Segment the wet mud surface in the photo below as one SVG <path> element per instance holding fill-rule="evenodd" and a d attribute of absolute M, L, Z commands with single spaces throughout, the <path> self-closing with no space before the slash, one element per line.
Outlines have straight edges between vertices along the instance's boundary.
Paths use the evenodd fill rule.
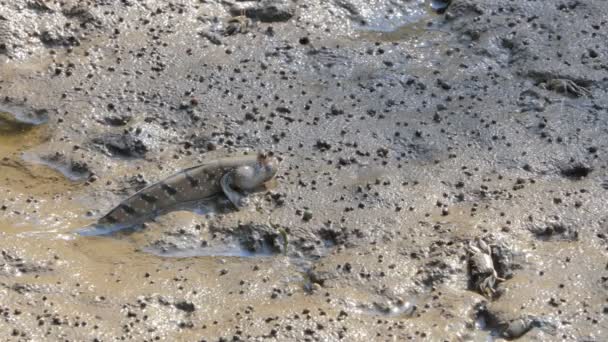
<path fill-rule="evenodd" d="M 205 340 L 358 341 L 393 340 L 466 341 L 533 340 L 602 341 L 608 339 L 608 47 L 608 4 L 604 1 L 452 1 L 446 10 L 440 1 L 273 0 L 251 1 L 0 1 L 0 339 L 9 341 L 82 340 Z M 223 197 L 167 213 L 139 227 L 105 236 L 79 236 L 73 232 L 94 222 L 132 193 L 177 171 L 213 158 L 250 153 L 269 149 L 282 159 L 275 188 L 256 196 L 248 210 L 236 211 Z M 445 13 L 433 13 L 431 4 Z"/>

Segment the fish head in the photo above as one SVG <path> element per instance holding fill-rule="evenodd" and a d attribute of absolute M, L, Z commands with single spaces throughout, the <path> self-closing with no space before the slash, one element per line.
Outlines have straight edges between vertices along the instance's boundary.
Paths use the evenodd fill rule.
<path fill-rule="evenodd" d="M 235 174 L 234 185 L 238 188 L 247 191 L 256 192 L 266 190 L 279 169 L 279 161 L 272 153 L 260 152 L 257 156 L 255 163 L 253 165 L 240 167 L 235 170 Z"/>
<path fill-rule="evenodd" d="M 272 152 L 260 152 L 257 157 L 257 161 L 254 170 L 254 175 L 255 181 L 258 185 L 262 185 L 267 182 L 271 180 L 276 174 L 278 170 L 279 166 L 279 162 Z"/>

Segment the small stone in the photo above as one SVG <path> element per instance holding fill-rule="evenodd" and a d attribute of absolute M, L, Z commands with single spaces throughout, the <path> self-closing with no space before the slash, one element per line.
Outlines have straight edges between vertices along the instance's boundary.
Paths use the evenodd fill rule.
<path fill-rule="evenodd" d="M 307 210 L 303 213 L 302 219 L 307 222 L 311 220 L 313 216 L 313 213 Z"/>
<path fill-rule="evenodd" d="M 185 301 L 182 301 L 175 303 L 175 307 L 180 310 L 190 313 L 195 311 L 196 309 L 194 304 L 190 302 Z"/>

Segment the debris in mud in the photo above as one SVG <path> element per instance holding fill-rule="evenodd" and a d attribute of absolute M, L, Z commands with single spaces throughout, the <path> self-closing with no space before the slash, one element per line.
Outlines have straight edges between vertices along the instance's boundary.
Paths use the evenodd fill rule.
<path fill-rule="evenodd" d="M 535 235 L 538 239 L 546 241 L 554 241 L 558 240 L 565 241 L 577 241 L 579 236 L 577 227 L 572 223 L 567 223 L 557 217 L 549 220 L 533 222 L 528 225 L 528 230 Z"/>
<path fill-rule="evenodd" d="M 107 116 L 103 118 L 102 122 L 110 126 L 124 126 L 128 124 L 132 118 L 130 115 L 119 115 L 117 116 Z"/>
<path fill-rule="evenodd" d="M 117 157 L 138 158 L 143 158 L 148 151 L 147 147 L 143 142 L 143 141 L 133 136 L 132 132 L 126 131 L 121 134 L 115 134 L 113 133 L 92 139 L 92 143 L 102 149 L 111 156 Z"/>
<path fill-rule="evenodd" d="M 194 312 L 196 309 L 195 305 L 191 302 L 183 300 L 181 301 L 179 301 L 174 304 L 176 308 L 182 311 L 186 311 L 184 312 L 190 313 Z"/>
<path fill-rule="evenodd" d="M 555 325 L 545 320 L 529 315 L 524 316 L 510 321 L 505 322 L 501 322 L 498 324 L 500 331 L 501 336 L 507 339 L 517 339 L 523 336 L 531 330 L 535 328 L 541 329 L 545 332 L 549 333 L 550 335 L 554 335 L 556 329 Z"/>
<path fill-rule="evenodd" d="M 348 236 L 341 230 L 334 229 L 328 228 L 321 228 L 318 232 L 318 234 L 325 244 L 329 246 L 335 246 L 344 244 L 348 241 Z"/>
<path fill-rule="evenodd" d="M 44 30 L 40 35 L 40 41 L 46 46 L 51 48 L 58 47 L 68 47 L 79 46 L 80 42 L 78 38 L 73 35 L 60 32 L 56 30 Z"/>
<path fill-rule="evenodd" d="M 270 225 L 249 223 L 249 224 L 240 224 L 233 233 L 235 238 L 239 240 L 241 245 L 248 251 L 255 254 L 268 254 L 268 252 L 275 254 L 286 253 L 287 241 L 285 240 L 286 236 Z"/>
<path fill-rule="evenodd" d="M 0 276 L 18 276 L 22 274 L 31 273 L 37 273 L 48 272 L 53 270 L 50 263 L 35 263 L 27 261 L 22 258 L 17 256 L 10 252 L 5 250 L 1 250 L 0 267 Z"/>
<path fill-rule="evenodd" d="M 476 306 L 478 317 L 482 318 L 486 325 L 486 329 L 489 329 L 499 336 L 508 340 L 513 340 L 518 339 L 530 332 L 533 329 L 539 329 L 543 332 L 551 336 L 555 335 L 557 331 L 556 325 L 548 320 L 531 315 L 523 315 L 517 318 L 512 319 L 504 318 L 502 312 L 496 312 L 491 310 L 487 307 L 487 303 L 482 303 Z"/>
<path fill-rule="evenodd" d="M 292 18 L 295 13 L 295 3 L 289 0 L 263 0 L 259 1 L 244 1 L 233 5 L 230 9 L 230 13 L 234 16 L 239 16 L 244 15 L 252 19 L 267 23 L 278 22 L 285 22 Z"/>
<path fill-rule="evenodd" d="M 575 180 L 579 180 L 586 177 L 593 171 L 592 167 L 584 163 L 577 162 L 572 164 L 561 167 L 560 170 L 561 175 L 567 178 Z"/>

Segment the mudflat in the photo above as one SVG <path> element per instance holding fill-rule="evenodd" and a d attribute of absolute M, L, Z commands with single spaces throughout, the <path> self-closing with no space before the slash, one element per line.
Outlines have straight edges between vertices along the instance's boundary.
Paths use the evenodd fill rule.
<path fill-rule="evenodd" d="M 451 1 L 446 10 L 442 1 L 280 0 L 244 1 L 74 1 L 0 0 L 0 341 L 49 341 L 53 340 L 292 341 L 493 341 L 517 339 L 539 341 L 603 341 L 608 339 L 608 22 L 607 1 Z M 105 236 L 79 236 L 73 231 L 91 224 L 131 194 L 178 171 L 217 158 L 251 154 L 270 150 L 282 161 L 273 187 L 255 196 L 248 210 L 236 210 L 223 198 L 183 206 L 136 227 Z"/>

